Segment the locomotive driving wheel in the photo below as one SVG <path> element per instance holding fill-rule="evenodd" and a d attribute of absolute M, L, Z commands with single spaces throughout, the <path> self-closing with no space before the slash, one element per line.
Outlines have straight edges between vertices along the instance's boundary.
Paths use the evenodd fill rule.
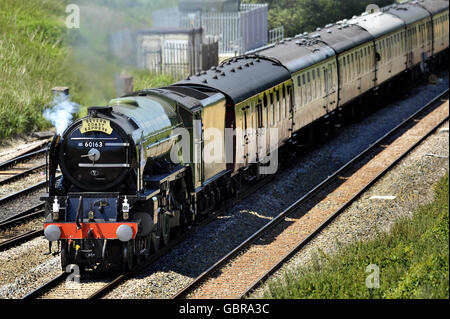
<path fill-rule="evenodd" d="M 67 266 L 74 263 L 73 260 L 73 258 L 71 258 L 71 255 L 73 255 L 71 251 L 71 245 L 69 245 L 67 241 L 63 240 L 65 241 L 61 241 L 61 253 L 60 251 L 61 257 L 61 266 L 63 271 L 65 271 Z"/>
<path fill-rule="evenodd" d="M 151 249 L 155 252 L 158 252 L 160 248 L 160 243 L 161 233 L 159 225 L 158 226 L 156 231 L 152 232 L 151 237 L 151 246 L 150 244 Z"/>
<path fill-rule="evenodd" d="M 137 252 L 136 257 L 138 265 L 139 264 L 146 260 L 149 256 L 151 252 L 151 236 L 146 236 L 136 241 L 137 245 Z"/>
<path fill-rule="evenodd" d="M 170 238 L 170 216 L 167 214 L 163 212 L 161 212 L 159 217 L 161 228 L 161 234 L 162 244 L 163 246 L 167 246 L 169 244 Z"/>
<path fill-rule="evenodd" d="M 129 241 L 122 244 L 122 264 L 125 271 L 130 271 L 133 267 L 134 250 L 134 246 L 132 240 Z"/>

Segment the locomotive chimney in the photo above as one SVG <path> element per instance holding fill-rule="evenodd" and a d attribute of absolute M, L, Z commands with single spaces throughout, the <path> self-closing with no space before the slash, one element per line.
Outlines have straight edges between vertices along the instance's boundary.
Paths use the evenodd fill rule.
<path fill-rule="evenodd" d="M 62 94 L 66 96 L 70 95 L 69 94 L 69 88 L 67 87 L 55 87 L 51 90 L 54 97 L 58 95 Z"/>
<path fill-rule="evenodd" d="M 117 97 L 121 97 L 121 96 L 133 93 L 133 77 L 128 75 L 123 74 L 121 75 L 116 77 L 115 81 L 116 87 Z"/>

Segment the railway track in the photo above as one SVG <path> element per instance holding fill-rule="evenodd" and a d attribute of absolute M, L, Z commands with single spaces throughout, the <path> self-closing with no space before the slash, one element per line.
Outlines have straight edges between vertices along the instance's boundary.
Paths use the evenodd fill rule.
<path fill-rule="evenodd" d="M 43 231 L 41 219 L 44 214 L 44 204 L 38 204 L 15 215 L 0 221 L 0 251 L 3 251 L 24 242 L 43 235 Z M 39 219 L 40 222 L 32 225 L 25 225 L 25 227 L 19 227 L 31 220 Z"/>
<path fill-rule="evenodd" d="M 39 200 L 38 193 L 43 191 L 47 185 L 47 181 L 42 181 L 20 191 L 11 194 L 0 199 L 0 215 L 2 219 L 0 221 L 0 251 L 8 249 L 16 245 L 32 239 L 43 234 L 43 226 L 42 219 L 44 206 Z"/>
<path fill-rule="evenodd" d="M 44 169 L 46 165 L 45 160 L 46 149 L 40 149 L 35 151 L 22 155 L 7 161 L 0 164 L 0 186 L 2 186 L 24 177 L 34 172 Z"/>
<path fill-rule="evenodd" d="M 172 298 L 176 299 L 185 298 L 243 298 L 247 296 L 253 291 L 288 260 L 300 250 L 385 174 L 390 170 L 445 122 L 448 120 L 448 89 L 398 126 L 392 130 L 305 195 L 298 200 L 216 263 L 175 294 Z M 441 103 L 445 96 L 447 103 Z"/>
<path fill-rule="evenodd" d="M 46 181 L 42 181 L 35 184 L 10 193 L 5 196 L 0 198 L 0 208 L 2 211 L 2 216 L 0 222 L 0 251 L 8 249 L 16 245 L 32 239 L 43 234 L 42 225 L 35 225 L 22 227 L 17 225 L 23 225 L 33 219 L 43 216 L 44 205 L 40 203 L 35 205 L 20 204 L 21 198 L 41 190 L 47 185 Z M 46 145 L 48 141 L 42 141 L 32 148 L 19 154 L 19 155 L 0 164 L 0 185 L 1 187 L 23 178 L 30 174 L 44 170 L 46 165 L 45 160 L 46 149 L 41 149 Z M 19 213 L 15 213 L 15 207 L 23 208 Z"/>
<path fill-rule="evenodd" d="M 15 161 L 20 160 L 22 156 L 27 156 L 32 153 L 45 149 L 46 145 L 50 142 L 50 139 L 45 139 L 40 141 L 34 142 L 26 146 L 13 150 L 6 152 L 1 153 L 0 156 L 3 160 L 0 164 L 0 169 L 4 169 L 13 164 Z"/>
<path fill-rule="evenodd" d="M 80 289 L 84 295 L 77 297 L 92 299 L 100 298 L 104 296 L 131 277 L 157 260 L 194 231 L 198 227 L 195 227 L 182 236 L 176 239 L 144 263 L 136 267 L 130 272 L 118 276 L 110 280 L 105 284 L 103 280 L 90 282 L 81 283 L 81 285 L 86 285 L 86 287 Z M 341 176 L 344 170 L 361 161 L 362 157 L 374 152 L 377 146 L 383 149 L 389 138 L 391 138 L 413 122 L 423 113 L 434 105 L 444 95 L 442 95 L 415 114 L 409 119 L 384 136 L 384 137 L 342 168 L 304 197 L 299 205 L 312 197 L 313 195 L 323 191 L 325 186 L 331 184 L 333 178 L 343 180 Z M 268 224 L 261 230 L 256 233 L 244 243 L 238 247 L 199 277 L 188 287 L 186 287 L 174 296 L 174 298 L 181 298 L 185 297 L 202 283 L 206 278 L 223 266 L 235 256 L 250 246 L 251 243 L 257 240 L 258 235 L 261 235 L 269 229 L 273 229 L 276 225 L 282 225 L 283 217 L 277 217 Z M 29 294 L 23 297 L 24 299 L 53 297 L 56 298 L 69 298 L 70 294 L 64 286 L 63 282 L 67 275 L 66 272 L 62 274 L 37 289 Z M 199 225 L 200 226 L 207 223 L 218 216 L 225 210 L 236 203 L 235 200 L 228 205 L 209 218 Z M 254 186 L 258 188 L 268 183 L 270 180 L 263 180 L 260 185 Z M 248 191 L 248 195 L 256 190 L 253 189 Z M 59 292 L 52 292 L 52 290 L 59 290 Z M 291 212 L 295 209 L 292 205 Z M 291 214 L 287 211 L 284 215 Z M 246 196 L 244 194 L 239 200 Z M 240 295 L 245 296 L 245 292 Z M 444 94 L 448 94 L 448 90 Z"/>

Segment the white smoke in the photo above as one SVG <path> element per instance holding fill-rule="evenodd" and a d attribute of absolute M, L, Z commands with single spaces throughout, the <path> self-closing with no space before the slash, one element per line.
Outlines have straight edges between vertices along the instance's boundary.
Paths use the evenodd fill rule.
<path fill-rule="evenodd" d="M 69 96 L 62 93 L 55 95 L 55 96 L 49 108 L 46 108 L 43 113 L 44 118 L 52 123 L 56 129 L 56 134 L 62 134 L 72 121 L 73 114 L 78 112 L 80 106 L 76 103 L 71 101 Z"/>

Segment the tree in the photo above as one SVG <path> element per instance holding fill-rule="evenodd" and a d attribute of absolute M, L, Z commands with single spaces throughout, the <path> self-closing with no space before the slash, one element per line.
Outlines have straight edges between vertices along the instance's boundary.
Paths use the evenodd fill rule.
<path fill-rule="evenodd" d="M 285 29 L 285 36 L 291 37 L 299 33 L 315 30 L 318 27 L 322 27 L 327 24 L 335 22 L 346 18 L 350 18 L 355 15 L 359 15 L 364 12 L 369 4 L 376 4 L 381 7 L 392 4 L 395 0 L 243 0 L 243 2 L 250 3 L 269 3 L 269 28 L 274 28 L 283 25 Z"/>

